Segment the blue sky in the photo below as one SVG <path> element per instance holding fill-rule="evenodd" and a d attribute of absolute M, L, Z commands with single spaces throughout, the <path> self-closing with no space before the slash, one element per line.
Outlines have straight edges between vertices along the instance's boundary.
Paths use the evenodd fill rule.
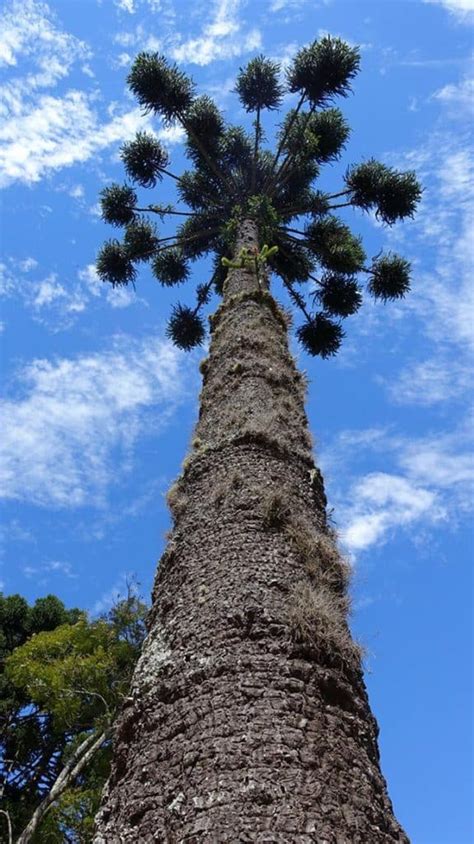
<path fill-rule="evenodd" d="M 413 291 L 404 302 L 385 306 L 369 302 L 347 325 L 347 338 L 337 359 L 316 361 L 295 350 L 311 381 L 307 408 L 336 523 L 355 570 L 353 629 L 368 649 L 367 680 L 373 708 L 381 727 L 382 763 L 396 811 L 414 844 L 470 844 L 474 835 L 469 797 L 472 780 L 472 417 L 467 403 L 473 359 L 472 256 L 472 149 L 468 132 L 473 109 L 472 50 L 473 0 L 413 0 L 407 1 L 223 0 L 189 3 L 173 0 L 6 0 L 1 27 L 0 60 L 6 79 L 0 107 L 0 183 L 3 193 L 1 290 L 3 531 L 0 576 L 5 593 L 20 592 L 31 600 L 52 590 L 68 604 L 102 611 L 133 574 L 147 595 L 169 522 L 163 498 L 188 448 L 197 411 L 199 353 L 187 355 L 170 347 L 163 331 L 175 294 L 158 286 L 147 270 L 140 275 L 136 291 L 112 291 L 97 280 L 93 262 L 101 242 L 112 233 L 100 220 L 97 203 L 100 188 L 124 177 L 117 150 L 138 128 L 152 128 L 168 145 L 176 172 L 184 166 L 181 134 L 141 115 L 125 87 L 130 62 L 140 49 L 162 50 L 193 75 L 201 91 L 212 94 L 231 121 L 246 121 L 232 90 L 237 69 L 258 51 L 286 63 L 299 47 L 326 31 L 362 46 L 362 69 L 351 96 L 340 104 L 354 130 L 341 164 L 324 173 L 323 186 L 337 188 L 346 166 L 373 155 L 393 166 L 416 169 L 426 189 L 417 219 L 391 230 L 351 210 L 344 216 L 365 239 L 368 255 L 393 247 L 414 261 Z M 158 201 L 172 201 L 173 187 L 162 184 Z M 195 267 L 197 280 L 207 279 L 207 262 Z"/>

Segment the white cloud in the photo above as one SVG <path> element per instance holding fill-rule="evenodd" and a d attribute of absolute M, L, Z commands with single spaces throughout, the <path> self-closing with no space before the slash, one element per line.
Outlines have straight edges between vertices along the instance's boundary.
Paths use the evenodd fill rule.
<path fill-rule="evenodd" d="M 394 531 L 416 527 L 415 538 L 421 529 L 431 528 L 449 517 L 452 524 L 456 524 L 460 513 L 472 510 L 474 503 L 474 458 L 470 445 L 471 433 L 463 429 L 450 433 L 443 432 L 430 436 L 411 438 L 398 436 L 385 429 L 369 429 L 360 431 L 345 431 L 339 436 L 333 452 L 325 455 L 326 466 L 334 473 L 335 466 L 343 464 L 347 474 L 352 459 L 355 465 L 358 461 L 376 463 L 379 458 L 385 467 L 392 465 L 392 471 L 371 471 L 354 479 L 347 489 L 336 492 L 343 544 L 352 554 L 387 541 Z"/>
<path fill-rule="evenodd" d="M 474 78 L 467 77 L 457 84 L 453 83 L 448 84 L 435 92 L 431 97 L 448 106 L 451 116 L 465 120 L 468 114 L 474 112 Z"/>
<path fill-rule="evenodd" d="M 465 97 L 472 83 L 464 80 L 457 85 L 448 86 L 435 92 L 431 99 L 436 99 L 442 107 L 435 128 L 425 136 L 420 146 L 401 156 L 392 159 L 396 167 L 415 169 L 424 189 L 422 200 L 415 219 L 388 234 L 387 239 L 390 246 L 414 259 L 412 291 L 403 303 L 404 323 L 400 323 L 401 329 L 416 330 L 416 349 L 423 343 L 422 360 L 412 359 L 397 376 L 393 374 L 386 382 L 390 397 L 398 403 L 407 402 L 426 406 L 461 398 L 469 394 L 472 384 L 471 376 L 474 347 L 474 288 L 472 281 L 474 266 L 474 157 L 468 125 L 465 130 L 459 119 L 469 117 L 457 98 Z M 389 315 L 399 320 L 399 308 Z"/>
<path fill-rule="evenodd" d="M 85 43 L 59 29 L 52 13 L 47 4 L 33 0 L 11 0 L 3 16 L 3 38 L 0 44 L 0 61 L 7 65 L 11 73 L 3 87 L 0 99 L 0 115 L 3 119 L 0 129 L 0 187 L 5 187 L 15 181 L 31 184 L 37 182 L 48 173 L 87 160 L 112 145 L 129 138 L 139 129 L 150 128 L 150 118 L 142 116 L 138 108 L 129 110 L 112 103 L 104 115 L 97 107 L 98 92 L 72 89 L 61 96 L 54 96 L 50 89 L 61 79 L 67 77 L 74 64 L 79 62 L 84 72 L 91 73 L 85 61 L 91 53 Z M 171 144 L 182 138 L 177 130 L 159 132 Z M 17 63 L 21 58 L 22 75 L 17 74 Z"/>
<path fill-rule="evenodd" d="M 38 77 L 28 77 L 29 84 L 34 86 L 51 84 L 66 74 L 72 63 L 79 58 L 83 59 L 89 56 L 89 50 L 86 44 L 73 36 L 58 29 L 53 15 L 47 4 L 36 0 L 13 0 L 6 4 L 0 19 L 0 63 L 9 67 L 16 67 L 19 58 L 32 58 L 37 68 Z"/>
<path fill-rule="evenodd" d="M 212 20 L 203 27 L 202 34 L 198 36 L 174 45 L 170 50 L 170 54 L 177 62 L 186 62 L 203 66 L 220 59 L 232 58 L 261 47 L 262 41 L 260 32 L 256 27 L 243 31 L 238 15 L 242 0 L 216 0 Z"/>
<path fill-rule="evenodd" d="M 474 0 L 422 0 L 426 3 L 435 3 L 442 6 L 449 12 L 455 16 L 460 22 L 471 23 L 474 21 Z"/>
<path fill-rule="evenodd" d="M 467 360 L 455 361 L 448 355 L 438 355 L 433 358 L 410 364 L 403 368 L 396 378 L 384 379 L 377 379 L 384 384 L 392 401 L 397 404 L 410 404 L 424 406 L 430 406 L 444 403 L 456 399 L 464 399 L 469 394 L 472 387 L 472 368 Z"/>
<path fill-rule="evenodd" d="M 19 262 L 19 266 L 22 272 L 28 272 L 33 269 L 35 269 L 38 265 L 37 260 L 31 257 L 29 257 Z"/>
<path fill-rule="evenodd" d="M 104 301 L 113 308 L 123 308 L 139 303 L 144 304 L 144 300 L 138 297 L 133 287 L 115 288 L 101 281 L 93 264 L 89 264 L 77 271 L 76 279 L 66 278 L 60 282 L 57 273 L 51 273 L 45 277 L 37 279 L 33 276 L 26 279 L 23 274 L 35 271 L 38 262 L 31 258 L 19 262 L 7 257 L 7 264 L 0 264 L 0 296 L 9 297 L 14 296 L 23 301 L 24 305 L 31 310 L 34 319 L 55 332 L 70 328 L 78 316 L 95 302 Z"/>
<path fill-rule="evenodd" d="M 63 98 L 43 95 L 32 105 L 26 105 L 22 113 L 11 118 L 0 130 L 0 187 L 4 187 L 17 180 L 30 184 L 39 181 L 48 172 L 61 169 L 76 163 L 86 161 L 98 152 L 116 143 L 131 138 L 138 129 L 152 129 L 150 116 L 144 117 L 139 108 L 117 113 L 115 107 L 110 107 L 111 118 L 102 123 L 97 112 L 92 108 L 91 99 L 86 93 L 79 91 L 69 91 Z M 181 141 L 182 133 L 178 127 L 158 130 L 157 135 L 170 144 Z"/>
<path fill-rule="evenodd" d="M 400 476 L 380 472 L 366 475 L 352 487 L 351 494 L 356 503 L 341 536 L 343 543 L 352 552 L 360 551 L 387 538 L 391 529 L 406 526 L 422 518 L 426 518 L 430 521 L 437 521 L 444 515 L 437 502 L 436 494 L 415 484 Z"/>
<path fill-rule="evenodd" d="M 1 402 L 3 426 L 0 450 L 1 459 L 2 495 L 7 498 L 22 500 L 42 506 L 71 507 L 103 504 L 110 482 L 117 484 L 125 471 L 130 468 L 134 443 L 145 425 L 147 412 L 152 406 L 154 435 L 168 422 L 177 404 L 184 396 L 183 356 L 168 343 L 155 338 L 138 341 L 123 337 L 116 339 L 112 347 L 104 352 L 54 360 L 35 359 L 18 374 L 18 394 Z"/>
<path fill-rule="evenodd" d="M 52 560 L 33 566 L 27 565 L 22 567 L 23 574 L 28 578 L 37 577 L 41 578 L 40 582 L 42 585 L 48 582 L 50 574 L 60 574 L 66 577 L 76 579 L 78 576 L 73 570 L 71 563 L 59 560 Z"/>
<path fill-rule="evenodd" d="M 58 29 L 56 22 L 47 4 L 30 0 L 13 0 L 7 5 L 0 20 L 0 30 L 3 34 L 0 40 L 0 63 L 6 65 L 7 72 L 0 96 L 0 116 L 7 121 L 23 113 L 25 99 L 33 101 L 37 97 L 39 89 L 50 88 L 66 77 L 76 62 L 81 63 L 83 72 L 90 75 L 91 71 L 85 62 L 90 56 L 90 50 L 86 44 L 73 36 Z M 17 70 L 20 58 L 23 75 L 18 75 Z"/>
<path fill-rule="evenodd" d="M 115 4 L 120 10 L 128 12 L 130 14 L 134 14 L 136 10 L 134 3 L 134 0 L 115 0 Z"/>

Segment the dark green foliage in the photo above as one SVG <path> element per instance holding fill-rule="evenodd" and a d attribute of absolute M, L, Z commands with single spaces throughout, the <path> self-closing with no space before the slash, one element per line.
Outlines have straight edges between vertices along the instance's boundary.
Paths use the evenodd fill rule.
<path fill-rule="evenodd" d="M 400 173 L 391 171 L 389 176 L 382 182 L 379 192 L 377 216 L 388 225 L 392 225 L 398 220 L 413 217 L 420 199 L 422 191 L 417 181 L 415 173 L 411 171 Z"/>
<path fill-rule="evenodd" d="M 390 172 L 387 167 L 374 159 L 371 159 L 347 170 L 345 177 L 345 181 L 351 193 L 351 199 L 354 204 L 366 210 L 375 206 L 378 202 L 380 187 L 384 180 Z"/>
<path fill-rule="evenodd" d="M 368 286 L 369 291 L 374 297 L 385 301 L 403 298 L 410 289 L 410 263 L 401 257 L 392 253 L 388 253 L 374 261 L 370 270 L 371 276 Z"/>
<path fill-rule="evenodd" d="M 127 254 L 132 261 L 145 261 L 150 259 L 155 253 L 158 246 L 158 239 L 156 233 L 155 227 L 143 217 L 137 217 L 134 221 L 127 226 L 124 238 L 124 246 Z"/>
<path fill-rule="evenodd" d="M 121 151 L 121 157 L 128 175 L 135 182 L 146 188 L 154 187 L 163 177 L 161 170 L 169 165 L 169 157 L 167 152 L 160 142 L 151 134 L 144 132 L 138 132 L 134 140 L 123 145 Z"/>
<path fill-rule="evenodd" d="M 337 108 L 333 108 L 311 114 L 308 129 L 316 136 L 318 143 L 316 158 L 319 163 L 324 163 L 338 159 L 350 135 L 350 128 L 341 111 Z"/>
<path fill-rule="evenodd" d="M 194 171 L 186 171 L 180 176 L 178 188 L 181 199 L 194 210 L 199 210 L 206 209 L 213 202 L 217 205 L 224 201 L 225 197 L 221 184 L 218 183 L 214 174 L 203 173 L 196 170 Z"/>
<path fill-rule="evenodd" d="M 29 821 L 36 807 L 48 792 L 72 752 L 96 725 L 102 723 L 105 713 L 100 694 L 105 694 L 112 714 L 126 692 L 131 675 L 145 632 L 146 607 L 132 590 L 98 621 L 89 621 L 85 613 L 77 609 L 68 610 L 55 595 L 37 599 L 32 607 L 19 595 L 0 596 L 0 762 L 4 783 L 2 809 L 9 812 L 15 840 Z M 110 746 L 104 745 L 84 772 L 51 808 L 41 823 L 35 842 L 51 841 L 61 844 L 66 840 L 78 844 L 92 840 L 93 821 L 110 765 Z M 103 688 L 87 687 L 90 695 L 75 692 L 75 684 L 87 678 L 93 683 L 103 683 Z M 5 817 L 0 814 L 0 839 L 7 842 Z"/>
<path fill-rule="evenodd" d="M 199 165 L 202 158 L 202 152 L 196 142 L 195 138 L 205 142 L 205 147 L 208 154 L 215 157 L 219 143 L 224 131 L 224 122 L 221 114 L 212 99 L 207 96 L 202 96 L 194 100 L 186 115 L 186 124 L 189 133 L 188 138 L 187 148 L 191 158 Z"/>
<path fill-rule="evenodd" d="M 236 91 L 246 111 L 253 112 L 263 109 L 276 110 L 280 105 L 283 93 L 283 89 L 279 82 L 279 76 L 280 68 L 279 64 L 267 59 L 261 55 L 251 60 L 245 68 L 241 69 L 237 78 Z"/>
<path fill-rule="evenodd" d="M 309 191 L 313 182 L 319 174 L 319 166 L 315 160 L 309 160 L 305 158 L 304 154 L 298 154 L 294 156 L 294 166 L 289 170 L 285 174 L 279 194 L 279 198 L 282 204 L 288 204 L 294 197 L 299 196 L 306 191 Z"/>
<path fill-rule="evenodd" d="M 126 285 L 134 282 L 136 275 L 136 271 L 130 258 L 123 245 L 116 240 L 110 240 L 105 242 L 100 251 L 96 263 L 97 272 L 101 280 L 109 282 L 114 286 Z"/>
<path fill-rule="evenodd" d="M 153 272 L 158 281 L 164 286 L 173 286 L 185 282 L 189 275 L 189 269 L 183 256 L 179 249 L 168 249 L 158 253 L 154 259 L 152 265 Z"/>
<path fill-rule="evenodd" d="M 240 127 L 232 127 L 227 129 L 223 135 L 220 147 L 219 157 L 220 161 L 225 168 L 234 169 L 234 168 L 247 169 L 251 164 L 253 152 L 253 146 L 250 139 L 244 130 Z"/>
<path fill-rule="evenodd" d="M 289 111 L 283 123 L 279 135 L 283 142 L 285 149 L 293 155 L 297 155 L 303 152 L 305 157 L 311 158 L 318 163 L 325 163 L 338 158 L 350 134 L 350 129 L 340 110 L 334 108 L 314 113 L 296 113 L 295 108 Z"/>
<path fill-rule="evenodd" d="M 38 598 L 29 613 L 29 629 L 32 634 L 53 630 L 63 624 L 73 624 L 77 622 L 83 614 L 79 609 L 67 610 L 61 600 L 55 596 L 51 594 L 43 598 Z"/>
<path fill-rule="evenodd" d="M 171 123 L 191 106 L 194 86 L 191 80 L 173 64 L 171 64 L 159 53 L 142 52 L 137 57 L 127 78 L 128 85 L 140 104 L 147 112 L 152 111 L 160 114 L 166 123 Z"/>
<path fill-rule="evenodd" d="M 422 192 L 413 172 L 399 172 L 372 159 L 348 169 L 343 188 L 330 193 L 315 189 L 322 165 L 338 160 L 350 134 L 349 126 L 341 111 L 331 105 L 336 96 L 347 97 L 360 66 L 359 50 L 336 38 L 325 36 L 298 51 L 287 72 L 287 87 L 280 84 L 278 64 L 259 55 L 239 71 L 235 89 L 246 111 L 257 114 L 250 133 L 241 126 L 227 126 L 219 109 L 208 95 L 195 98 L 193 81 L 158 53 L 141 53 L 135 60 L 127 81 L 142 107 L 161 116 L 165 123 L 179 122 L 186 136 L 186 151 L 193 165 L 190 170 L 178 175 L 169 170 L 168 154 L 153 135 L 142 132 L 121 149 L 127 175 L 143 187 L 154 187 L 165 169 L 175 180 L 179 198 L 188 208 L 165 206 L 154 200 L 144 210 L 165 220 L 168 215 L 183 215 L 187 220 L 176 227 L 174 237 L 158 241 L 154 230 L 143 217 L 137 217 L 135 192 L 128 185 L 107 187 L 102 195 L 103 218 L 109 223 L 127 226 L 123 245 L 114 240 L 105 243 L 97 261 L 98 276 L 115 284 L 134 283 L 136 262 L 152 259 L 153 274 L 166 287 L 189 280 L 188 263 L 212 253 L 215 269 L 209 285 L 199 285 L 196 311 L 177 306 L 170 321 L 169 334 L 184 349 L 203 341 L 200 310 L 208 300 L 210 288 L 222 294 L 227 270 L 222 266 L 221 258 L 236 262 L 236 237 L 242 221 L 250 218 L 257 222 L 259 248 L 278 246 L 277 254 L 266 255 L 258 269 L 260 285 L 264 265 L 281 277 L 295 306 L 303 312 L 308 323 L 298 332 L 308 349 L 325 357 L 336 352 L 343 335 L 341 326 L 329 316 L 344 318 L 356 312 L 363 300 L 357 278 L 362 271 L 371 273 L 368 289 L 374 296 L 385 300 L 402 297 L 409 287 L 408 264 L 401 259 L 383 258 L 368 271 L 365 267 L 366 258 L 361 240 L 331 212 L 340 207 L 351 206 L 373 211 L 387 225 L 413 215 Z M 296 105 L 279 122 L 275 151 L 267 147 L 263 110 L 279 108 L 287 91 L 299 94 Z M 312 278 L 315 272 L 320 278 L 318 292 L 313 294 L 322 312 L 309 320 L 306 298 L 292 286 Z"/>
<path fill-rule="evenodd" d="M 422 193 L 420 186 L 413 171 L 399 172 L 371 159 L 363 164 L 350 168 L 346 174 L 345 181 L 351 193 L 351 202 L 365 210 L 375 207 L 377 216 L 388 225 L 394 224 L 397 220 L 413 216 Z"/>
<path fill-rule="evenodd" d="M 62 602 L 55 596 L 51 595 L 38 599 L 31 607 L 21 595 L 3 596 L 0 592 L 0 767 L 5 788 L 1 807 L 9 812 L 15 836 L 19 833 L 30 817 L 39 799 L 39 791 L 48 776 L 54 776 L 57 765 L 54 755 L 63 740 L 62 735 L 57 735 L 48 717 L 39 712 L 23 689 L 15 686 L 5 672 L 5 660 L 18 648 L 24 645 L 31 635 L 56 629 L 59 625 L 67 623 L 75 624 L 82 615 L 79 610 L 67 610 Z M 0 815 L 0 839 L 7 841 L 5 818 Z"/>
<path fill-rule="evenodd" d="M 203 322 L 201 318 L 195 311 L 188 307 L 178 303 L 174 308 L 167 327 L 167 335 L 177 347 L 183 350 L 188 351 L 196 346 L 201 345 L 205 336 L 205 330 Z"/>
<path fill-rule="evenodd" d="M 227 274 L 227 268 L 222 265 L 222 257 L 231 258 L 231 254 L 227 252 L 225 253 L 216 255 L 213 262 L 213 273 L 212 278 L 215 292 L 219 295 L 223 295 L 223 289 Z"/>
<path fill-rule="evenodd" d="M 340 273 L 354 274 L 363 268 L 366 257 L 359 238 L 355 237 L 347 226 L 330 214 L 323 219 L 314 221 L 308 225 L 305 231 L 305 238 L 311 251 L 317 258 L 320 264 L 330 270 Z"/>
<path fill-rule="evenodd" d="M 131 186 L 114 184 L 101 190 L 100 198 L 102 215 L 102 219 L 106 222 L 115 226 L 124 226 L 131 222 L 134 218 L 134 208 L 137 203 L 137 197 L 135 192 Z"/>
<path fill-rule="evenodd" d="M 286 281 L 291 283 L 307 281 L 313 269 L 313 262 L 307 250 L 290 240 L 279 235 L 276 241 L 278 248 L 278 252 L 272 256 L 269 262 L 272 269 Z"/>
<path fill-rule="evenodd" d="M 362 306 L 362 295 L 358 284 L 355 279 L 346 277 L 332 273 L 326 273 L 321 280 L 321 287 L 317 292 L 317 296 L 325 310 L 328 314 L 345 318 L 355 313 Z"/>
<path fill-rule="evenodd" d="M 199 308 L 204 305 L 208 304 L 211 297 L 211 284 L 209 283 L 197 285 L 196 292 L 197 300 Z"/>
<path fill-rule="evenodd" d="M 309 47 L 303 48 L 297 53 L 287 73 L 290 91 L 304 93 L 312 105 L 321 107 L 336 96 L 347 96 L 351 88 L 350 83 L 357 74 L 360 66 L 360 56 L 358 48 L 352 48 L 340 39 L 325 35 L 321 40 L 313 42 Z"/>
<path fill-rule="evenodd" d="M 336 354 L 341 344 L 344 334 L 343 330 L 339 324 L 330 319 L 322 313 L 316 313 L 312 319 L 301 326 L 296 331 L 298 338 L 307 352 L 313 356 L 319 355 L 323 358 L 327 358 Z"/>
<path fill-rule="evenodd" d="M 212 215 L 203 213 L 194 218 L 189 218 L 186 222 L 181 225 L 177 231 L 177 238 L 183 253 L 187 258 L 194 259 L 208 253 L 215 248 L 218 241 L 219 221 Z"/>

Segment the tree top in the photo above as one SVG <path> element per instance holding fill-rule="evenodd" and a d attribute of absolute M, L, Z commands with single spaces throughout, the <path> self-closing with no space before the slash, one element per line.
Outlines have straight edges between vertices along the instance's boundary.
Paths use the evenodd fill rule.
<path fill-rule="evenodd" d="M 221 294 L 225 272 L 223 261 L 235 257 L 235 236 L 239 219 L 255 218 L 262 246 L 277 247 L 268 254 L 268 268 L 282 279 L 294 305 L 302 312 L 305 321 L 295 332 L 308 353 L 328 357 L 338 352 L 344 333 L 341 322 L 362 307 L 364 292 L 384 302 L 403 297 L 410 288 L 410 265 L 404 258 L 387 252 L 368 262 L 361 240 L 333 212 L 349 206 L 374 214 L 387 227 L 414 214 L 422 193 L 414 171 L 400 172 L 372 159 L 347 167 L 342 187 L 329 194 L 315 188 L 322 166 L 339 160 L 351 131 L 335 100 L 349 95 L 360 66 L 360 49 L 328 35 L 299 50 L 284 75 L 278 63 L 259 55 L 238 72 L 234 90 L 246 112 L 254 114 L 253 132 L 228 124 L 210 96 L 197 96 L 194 81 L 160 53 L 142 52 L 136 58 L 126 81 L 145 113 L 155 114 L 165 126 L 180 125 L 184 130 L 190 168 L 177 175 L 170 170 L 170 155 L 154 133 L 140 132 L 121 148 L 121 156 L 129 182 L 107 186 L 101 193 L 102 217 L 111 225 L 124 228 L 124 238 L 107 240 L 98 254 L 97 269 L 100 278 L 115 286 L 135 284 L 139 265 L 148 261 L 158 282 L 167 287 L 183 284 L 190 278 L 190 262 L 210 253 L 215 255 L 214 273 L 208 284 L 198 286 L 195 308 L 177 303 L 168 322 L 168 334 L 179 348 L 189 349 L 203 342 L 205 334 L 202 312 L 213 290 Z M 140 202 L 137 190 L 156 188 L 165 176 L 174 179 L 182 207 Z M 280 120 L 273 147 L 266 145 L 261 113 L 281 110 L 285 95 L 293 97 L 295 103 Z M 153 219 L 164 220 L 168 216 L 184 217 L 173 237 L 161 237 Z"/>

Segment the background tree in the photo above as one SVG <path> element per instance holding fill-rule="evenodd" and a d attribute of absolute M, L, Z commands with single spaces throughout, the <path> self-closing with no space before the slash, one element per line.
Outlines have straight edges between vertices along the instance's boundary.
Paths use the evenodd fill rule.
<path fill-rule="evenodd" d="M 406 259 L 388 252 L 368 261 L 361 241 L 334 212 L 349 206 L 372 212 L 387 226 L 414 214 L 421 192 L 414 172 L 398 172 L 372 159 L 346 169 L 343 185 L 328 194 L 314 187 L 322 166 L 340 158 L 350 130 L 334 99 L 347 96 L 359 68 L 359 51 L 337 38 L 326 37 L 297 52 L 282 84 L 278 64 L 259 56 L 240 71 L 235 89 L 246 111 L 255 115 L 252 136 L 241 127 L 227 125 L 213 100 L 195 96 L 193 81 L 158 53 L 139 54 L 127 80 L 142 109 L 183 127 L 192 168 L 179 175 L 170 171 L 168 153 L 152 134 L 141 132 L 121 150 L 126 172 L 133 184 L 107 186 L 101 196 L 103 220 L 125 229 L 123 239 L 106 241 L 97 258 L 98 275 L 115 286 L 135 283 L 138 265 L 148 261 L 162 286 L 180 285 L 190 278 L 189 262 L 208 254 L 215 256 L 211 280 L 197 286 L 195 308 L 177 302 L 168 322 L 168 334 L 178 347 L 188 350 L 204 341 L 203 309 L 214 291 L 224 299 L 211 321 L 212 339 L 209 359 L 201 364 L 204 382 L 193 450 L 168 498 L 175 526 L 157 575 L 150 632 L 134 677 L 132 694 L 119 719 L 111 777 L 99 818 L 97 841 L 188 838 L 253 840 L 272 829 L 276 840 L 407 841 L 394 818 L 379 767 L 376 725 L 369 709 L 360 664 L 360 652 L 348 630 L 347 570 L 327 523 L 323 485 L 311 451 L 302 384 L 287 345 L 288 318 L 269 293 L 269 270 L 279 277 L 303 319 L 295 333 L 308 353 L 326 358 L 337 353 L 344 335 L 342 321 L 360 309 L 365 293 L 383 302 L 404 297 L 410 287 L 410 268 Z M 137 188 L 154 188 L 166 174 L 174 179 L 183 208 L 139 201 Z M 279 122 L 274 152 L 266 147 L 261 113 L 279 109 L 287 92 L 296 94 L 296 105 Z M 161 237 L 152 219 L 185 216 L 173 236 Z"/>
<path fill-rule="evenodd" d="M 20 841 L 83 842 L 91 840 L 93 821 L 102 787 L 108 774 L 110 759 L 108 732 L 117 707 L 125 695 L 143 637 L 145 604 L 130 590 L 127 597 L 118 601 L 106 615 L 95 621 L 88 620 L 86 613 L 76 609 L 67 610 L 59 599 L 52 595 L 37 600 L 31 608 L 19 594 L 0 598 L 1 639 L 3 645 L 1 678 L 2 698 L 1 742 L 4 808 L 2 827 L 7 842 L 10 823 L 12 839 Z"/>

